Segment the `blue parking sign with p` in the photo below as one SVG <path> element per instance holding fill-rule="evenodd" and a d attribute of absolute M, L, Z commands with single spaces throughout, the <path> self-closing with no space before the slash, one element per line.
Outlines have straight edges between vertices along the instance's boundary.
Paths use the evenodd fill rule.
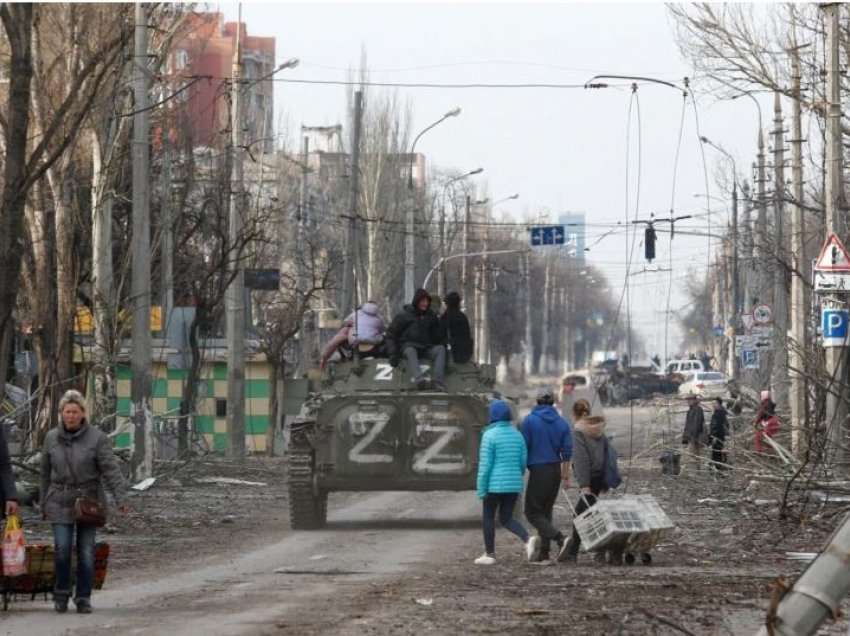
<path fill-rule="evenodd" d="M 846 346 L 848 333 L 848 321 L 850 321 L 850 312 L 845 309 L 824 308 L 822 311 L 821 322 L 821 327 L 823 338 L 823 345 L 826 347 L 833 347 Z"/>

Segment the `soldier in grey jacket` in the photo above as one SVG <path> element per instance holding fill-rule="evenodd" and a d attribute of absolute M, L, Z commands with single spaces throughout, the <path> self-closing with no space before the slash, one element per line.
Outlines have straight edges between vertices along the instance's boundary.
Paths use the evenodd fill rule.
<path fill-rule="evenodd" d="M 90 613 L 92 609 L 90 600 L 94 579 L 95 526 L 76 522 L 74 509 L 76 499 L 82 496 L 98 499 L 105 508 L 107 504 L 104 486 L 110 491 L 122 511 L 126 511 L 124 504 L 125 482 L 121 473 L 108 436 L 86 420 L 86 408 L 83 396 L 78 391 L 67 391 L 60 401 L 60 425 L 47 434 L 42 451 L 41 480 L 41 504 L 43 517 L 52 524 L 55 544 L 55 574 L 54 607 L 59 614 L 67 611 L 71 588 L 71 553 L 75 528 L 78 560 L 77 566 L 75 604 L 79 613 Z"/>

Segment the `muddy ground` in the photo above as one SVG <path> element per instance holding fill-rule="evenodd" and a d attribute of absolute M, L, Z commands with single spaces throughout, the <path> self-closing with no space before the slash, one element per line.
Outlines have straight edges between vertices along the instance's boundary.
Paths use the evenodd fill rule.
<path fill-rule="evenodd" d="M 45 601 L 19 599 L 0 621 L 0 633 L 81 634 L 104 628 L 115 634 L 422 634 L 562 634 L 751 634 L 766 614 L 775 577 L 799 572 L 802 564 L 786 559 L 786 551 L 816 551 L 837 521 L 838 507 L 794 509 L 785 521 L 780 519 L 777 486 L 752 484 L 752 473 L 741 465 L 723 478 L 689 467 L 678 477 L 662 476 L 657 461 L 657 410 L 644 409 L 626 419 L 623 411 L 608 414 L 622 453 L 631 448 L 635 461 L 624 460 L 628 493 L 653 493 L 678 526 L 654 551 L 652 566 L 600 566 L 584 553 L 576 566 L 527 564 L 517 540 L 501 530 L 497 535 L 498 565 L 482 568 L 471 563 L 482 551 L 477 501 L 472 493 L 364 493 L 332 495 L 327 529 L 316 532 L 289 531 L 284 459 L 255 458 L 241 464 L 219 458 L 158 465 L 159 480 L 149 492 L 132 495 L 130 515 L 114 517 L 103 537 L 113 545 L 106 588 L 94 596 L 96 611 L 91 617 L 54 615 Z M 48 537 L 48 528 L 29 511 L 24 515 L 30 542 Z M 203 481 L 212 477 L 243 479 L 264 485 L 223 485 Z M 567 528 L 572 515 L 561 501 L 555 517 Z M 822 633 L 847 634 L 846 621 L 828 626 Z"/>

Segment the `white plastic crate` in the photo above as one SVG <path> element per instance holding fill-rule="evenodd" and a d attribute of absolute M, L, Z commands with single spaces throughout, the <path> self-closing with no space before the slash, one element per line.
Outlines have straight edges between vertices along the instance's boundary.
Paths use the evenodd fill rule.
<path fill-rule="evenodd" d="M 653 530 L 666 530 L 673 529 L 675 526 L 663 509 L 653 496 L 649 495 L 631 495 L 623 498 L 631 498 L 639 502 L 642 515 L 649 528 Z"/>
<path fill-rule="evenodd" d="M 575 526 L 582 540 L 582 546 L 587 552 L 608 549 L 617 549 L 633 552 L 649 552 L 667 531 L 675 526 L 652 495 L 630 495 L 614 499 L 603 499 L 575 519 Z"/>
<path fill-rule="evenodd" d="M 643 533 L 649 530 L 639 511 L 632 505 L 623 505 L 621 500 L 602 500 L 575 518 L 574 523 L 581 539 L 583 550 L 590 551 L 603 549 L 610 545 L 617 544 L 623 544 L 635 533 Z"/>

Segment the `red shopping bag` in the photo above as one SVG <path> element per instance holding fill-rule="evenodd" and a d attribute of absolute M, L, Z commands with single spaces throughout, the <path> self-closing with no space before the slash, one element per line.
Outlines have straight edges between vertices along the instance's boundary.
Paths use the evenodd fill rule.
<path fill-rule="evenodd" d="M 2 561 L 3 575 L 7 577 L 14 577 L 26 574 L 26 547 L 24 535 L 21 525 L 20 518 L 16 515 L 10 515 L 7 519 L 3 537 L 2 552 Z"/>

